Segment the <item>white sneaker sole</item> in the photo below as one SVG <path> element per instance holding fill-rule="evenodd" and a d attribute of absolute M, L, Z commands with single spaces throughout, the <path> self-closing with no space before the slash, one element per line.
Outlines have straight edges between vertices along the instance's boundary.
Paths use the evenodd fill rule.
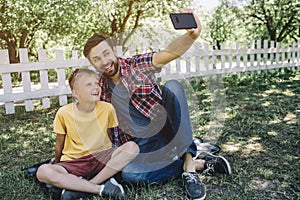
<path fill-rule="evenodd" d="M 199 198 L 193 199 L 194 200 L 204 200 L 206 197 L 206 193 L 204 196 Z"/>

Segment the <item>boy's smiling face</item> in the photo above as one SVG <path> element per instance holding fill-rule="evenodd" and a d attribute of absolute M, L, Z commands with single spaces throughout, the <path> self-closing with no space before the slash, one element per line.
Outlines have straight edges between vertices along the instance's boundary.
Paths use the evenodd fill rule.
<path fill-rule="evenodd" d="M 92 102 L 99 101 L 100 99 L 101 89 L 98 83 L 98 79 L 97 79 L 96 75 L 84 74 L 76 78 L 74 85 L 74 88 L 72 92 L 74 97 L 80 102 Z"/>

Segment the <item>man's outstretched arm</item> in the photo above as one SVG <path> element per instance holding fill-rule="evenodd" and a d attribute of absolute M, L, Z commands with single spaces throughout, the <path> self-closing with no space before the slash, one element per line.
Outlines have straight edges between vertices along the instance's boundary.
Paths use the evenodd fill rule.
<path fill-rule="evenodd" d="M 181 12 L 193 13 L 195 20 L 197 24 L 197 28 L 193 29 L 189 29 L 186 31 L 188 32 L 183 35 L 178 37 L 171 42 L 165 50 L 158 52 L 153 55 L 153 62 L 154 66 L 158 67 L 162 67 L 162 66 L 179 57 L 183 54 L 190 48 L 193 43 L 199 36 L 201 32 L 202 28 L 200 21 L 197 15 L 191 11 L 183 11 Z"/>

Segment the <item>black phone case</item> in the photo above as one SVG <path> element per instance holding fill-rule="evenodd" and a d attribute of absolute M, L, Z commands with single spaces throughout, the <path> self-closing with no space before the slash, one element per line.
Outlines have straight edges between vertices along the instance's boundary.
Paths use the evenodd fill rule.
<path fill-rule="evenodd" d="M 195 20 L 193 14 L 189 13 L 171 13 L 170 16 L 172 22 L 175 29 L 188 29 L 197 28 L 197 25 Z"/>

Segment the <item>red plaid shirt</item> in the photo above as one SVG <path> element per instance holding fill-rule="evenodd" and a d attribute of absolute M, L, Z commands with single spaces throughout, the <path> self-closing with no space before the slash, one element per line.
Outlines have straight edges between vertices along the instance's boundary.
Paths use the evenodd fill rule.
<path fill-rule="evenodd" d="M 161 91 L 157 83 L 155 73 L 160 72 L 161 68 L 154 67 L 152 63 L 152 59 L 154 52 L 150 52 L 152 53 L 139 54 L 129 58 L 118 58 L 120 66 L 121 80 L 124 85 L 128 90 L 129 94 L 131 97 L 131 101 L 134 107 L 145 116 L 151 119 L 155 119 L 156 115 L 153 108 L 158 105 L 162 103 Z M 118 146 L 132 139 L 130 135 L 132 135 L 129 130 L 122 130 L 117 126 L 113 131 L 113 145 Z M 102 75 L 99 80 L 99 84 L 102 90 L 101 96 L 101 100 L 108 102 L 111 102 L 112 91 L 110 90 L 109 85 L 108 79 Z M 126 123 L 119 118 L 120 125 L 118 125 L 122 127 L 126 127 Z"/>

